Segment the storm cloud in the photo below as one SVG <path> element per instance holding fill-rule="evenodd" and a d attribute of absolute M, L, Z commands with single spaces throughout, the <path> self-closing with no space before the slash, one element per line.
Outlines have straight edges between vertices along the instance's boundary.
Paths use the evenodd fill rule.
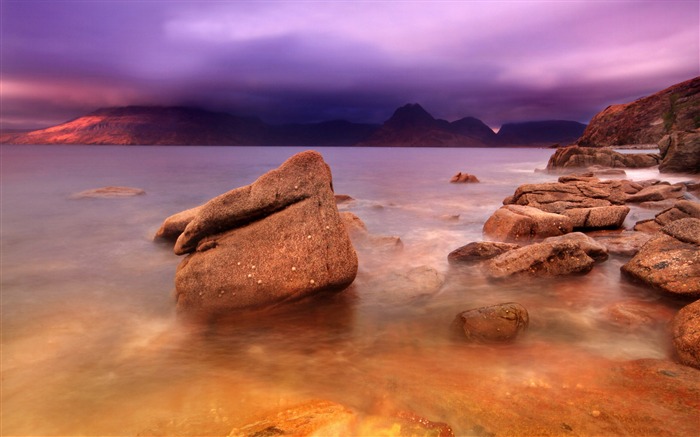
<path fill-rule="evenodd" d="M 101 107 L 135 104 L 188 105 L 246 115 L 257 115 L 267 122 L 311 122 L 341 118 L 359 122 L 382 122 L 400 105 L 416 101 L 437 117 L 453 120 L 465 116 L 477 117 L 494 127 L 511 121 L 565 119 L 586 122 L 608 104 L 630 101 L 700 74 L 700 5 L 697 1 L 583 2 L 574 1 L 352 2 L 188 2 L 147 1 L 136 2 L 5 0 L 2 4 L 2 127 L 40 127 L 64 121 Z"/>

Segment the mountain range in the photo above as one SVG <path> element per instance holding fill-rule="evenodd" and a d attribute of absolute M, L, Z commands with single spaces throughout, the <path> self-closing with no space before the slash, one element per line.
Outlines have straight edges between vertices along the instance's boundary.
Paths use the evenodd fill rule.
<path fill-rule="evenodd" d="M 402 106 L 382 125 L 354 123 L 342 119 L 317 123 L 276 125 L 268 124 L 256 117 L 245 117 L 187 107 L 135 106 L 104 108 L 59 125 L 28 132 L 2 132 L 0 142 L 4 144 L 77 144 L 100 145 L 235 145 L 258 146 L 294 146 L 317 147 L 322 146 L 453 147 L 547 146 L 556 143 L 568 144 L 580 137 L 587 125 L 575 122 L 559 120 L 506 124 L 496 133 L 479 119 L 467 117 L 451 122 L 435 118 L 417 103 Z"/>

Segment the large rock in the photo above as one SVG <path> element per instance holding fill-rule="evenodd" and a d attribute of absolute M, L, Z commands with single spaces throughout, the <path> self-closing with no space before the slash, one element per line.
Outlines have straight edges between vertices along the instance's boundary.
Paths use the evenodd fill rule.
<path fill-rule="evenodd" d="M 652 167 L 659 164 L 659 156 L 655 154 L 640 153 L 634 154 L 625 154 L 617 152 L 609 148 L 569 146 L 564 148 L 557 149 L 554 154 L 550 157 L 546 168 L 548 172 L 563 172 L 576 171 L 595 166 L 614 168 L 641 168 Z"/>
<path fill-rule="evenodd" d="M 680 362 L 689 366 L 700 368 L 700 300 L 683 307 L 673 319 L 670 326 L 674 346 Z"/>
<path fill-rule="evenodd" d="M 596 261 L 588 255 L 579 242 L 571 241 L 551 241 L 533 244 L 506 252 L 485 262 L 483 266 L 484 273 L 491 279 L 504 279 L 522 277 L 547 277 L 589 273 Z"/>
<path fill-rule="evenodd" d="M 663 173 L 696 173 L 700 172 L 700 128 L 693 131 L 681 131 L 675 132 L 662 138 L 659 143 L 662 159 L 659 165 L 659 171 Z"/>
<path fill-rule="evenodd" d="M 252 184 L 221 195 L 204 204 L 187 226 L 176 242 L 175 249 L 176 254 L 190 253 L 177 268 L 175 283 L 178 309 L 183 310 L 213 312 L 270 306 L 327 291 L 337 291 L 346 288 L 355 278 L 358 266 L 357 257 L 335 203 L 330 169 L 317 152 L 307 151 L 293 156 L 278 168 L 265 174 Z"/>
<path fill-rule="evenodd" d="M 483 227 L 484 234 L 492 238 L 503 241 L 527 241 L 565 234 L 572 231 L 573 226 L 570 218 L 559 214 L 549 213 L 533 207 L 518 205 L 505 205 L 497 210 L 485 223 Z"/>
<path fill-rule="evenodd" d="M 467 339 L 471 341 L 487 343 L 490 342 L 506 342 L 514 340 L 520 333 L 526 330 L 529 324 L 529 316 L 527 310 L 519 303 L 511 302 L 496 305 L 478 308 L 465 311 L 457 315 L 453 324 L 453 329 L 463 332 Z"/>
<path fill-rule="evenodd" d="M 700 295 L 700 219 L 690 218 L 683 218 L 664 226 L 659 234 L 648 241 L 630 261 L 621 267 L 621 271 L 629 277 L 653 287 L 672 294 L 692 297 Z"/>

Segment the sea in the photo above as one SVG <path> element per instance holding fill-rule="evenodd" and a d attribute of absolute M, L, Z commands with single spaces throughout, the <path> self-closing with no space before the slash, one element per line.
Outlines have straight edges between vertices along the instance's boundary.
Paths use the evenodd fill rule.
<path fill-rule="evenodd" d="M 353 197 L 338 207 L 361 218 L 371 235 L 400 238 L 400 247 L 358 248 L 359 270 L 355 283 L 343 292 L 266 314 L 232 320 L 192 323 L 175 312 L 174 273 L 182 258 L 174 255 L 171 244 L 152 240 L 164 218 L 251 182 L 304 148 L 288 147 L 114 146 L 1 146 L 1 294 L 2 350 L 1 435 L 224 435 L 267 414 L 314 399 L 335 401 L 366 417 L 408 411 L 427 420 L 448 423 L 456 435 L 517 435 L 519 429 L 540 429 L 543 435 L 635 434 L 623 422 L 631 418 L 605 411 L 610 402 L 630 401 L 606 370 L 637 359 L 673 359 L 666 324 L 683 304 L 625 279 L 618 270 L 628 259 L 614 255 L 586 275 L 566 278 L 490 283 L 473 267 L 453 267 L 446 261 L 449 252 L 483 238 L 482 224 L 520 184 L 556 181 L 557 175 L 540 172 L 554 150 L 534 148 L 317 148 L 332 169 L 334 192 Z M 472 344 L 453 335 L 452 322 L 461 311 L 507 302 L 519 302 L 529 311 L 530 329 L 514 343 L 503 345 Z M 145 195 L 119 198 L 76 198 L 75 193 L 108 185 L 144 189 Z M 665 399 L 650 399 L 644 408 L 660 408 L 660 433 L 688 420 L 688 415 L 664 409 Z M 660 175 L 656 169 L 627 170 L 627 179 L 682 181 L 688 177 Z M 624 223 L 627 228 L 659 211 L 634 206 Z M 475 174 L 480 183 L 458 184 L 448 182 L 456 172 Z M 408 271 L 430 278 L 425 288 Z"/>

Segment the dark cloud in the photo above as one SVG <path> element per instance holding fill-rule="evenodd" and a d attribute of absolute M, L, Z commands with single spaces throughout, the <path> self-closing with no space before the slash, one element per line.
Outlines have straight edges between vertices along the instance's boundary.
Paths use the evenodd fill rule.
<path fill-rule="evenodd" d="M 2 3 L 2 122 L 6 126 L 58 123 L 98 107 L 131 104 L 187 104 L 244 114 L 253 114 L 271 122 L 299 122 L 343 118 L 355 121 L 381 122 L 403 103 L 419 102 L 435 116 L 450 119 L 473 115 L 495 127 L 507 121 L 570 119 L 584 122 L 608 104 L 628 101 L 700 74 L 699 3 L 682 1 L 635 2 L 311 2 L 113 2 L 59 2 L 7 0 Z"/>

